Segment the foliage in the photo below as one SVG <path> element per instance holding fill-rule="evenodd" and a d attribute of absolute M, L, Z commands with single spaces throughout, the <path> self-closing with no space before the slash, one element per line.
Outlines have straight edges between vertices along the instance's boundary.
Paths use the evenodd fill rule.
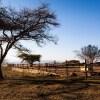
<path fill-rule="evenodd" d="M 22 51 L 28 51 L 28 50 L 25 46 L 24 48 L 22 43 L 21 45 L 21 41 L 24 40 L 30 40 L 35 42 L 39 45 L 40 45 L 49 41 L 56 43 L 57 42 L 57 38 L 48 32 L 53 28 L 51 27 L 55 27 L 59 26 L 59 22 L 58 24 L 57 19 L 55 13 L 50 10 L 48 6 L 48 4 L 43 4 L 38 7 L 34 9 L 24 8 L 19 11 L 11 7 L 2 7 L 0 4 L 0 77 L 2 77 L 1 66 L 1 65 L 9 50 L 13 47 L 14 49 L 18 49 Z"/>
<path fill-rule="evenodd" d="M 82 59 L 87 61 L 87 63 L 92 63 L 98 61 L 100 58 L 100 50 L 97 46 L 93 45 L 90 45 L 82 47 L 80 51 L 76 51 L 77 56 L 81 58 Z"/>
<path fill-rule="evenodd" d="M 79 64 L 81 62 L 78 60 L 71 60 L 67 61 L 66 59 L 65 63 L 70 64 Z"/>
<path fill-rule="evenodd" d="M 22 54 L 18 55 L 19 58 L 23 60 L 21 61 L 24 62 L 24 61 L 30 64 L 31 65 L 36 61 L 40 62 L 40 59 L 41 55 L 36 55 L 24 53 L 20 53 Z"/>

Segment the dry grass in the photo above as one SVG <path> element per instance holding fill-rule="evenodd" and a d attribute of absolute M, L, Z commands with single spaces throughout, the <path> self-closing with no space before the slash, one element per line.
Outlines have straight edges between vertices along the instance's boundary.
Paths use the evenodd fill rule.
<path fill-rule="evenodd" d="M 99 100 L 100 98 L 100 77 L 90 77 L 87 79 L 84 77 L 69 77 L 51 76 L 39 75 L 35 75 L 28 73 L 21 73 L 13 71 L 9 68 L 4 68 L 3 70 L 5 78 L 5 80 L 0 81 L 0 100 Z"/>

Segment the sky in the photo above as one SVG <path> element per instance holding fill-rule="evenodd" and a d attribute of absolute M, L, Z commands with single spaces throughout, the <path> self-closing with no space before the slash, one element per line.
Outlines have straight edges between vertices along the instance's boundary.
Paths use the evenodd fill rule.
<path fill-rule="evenodd" d="M 50 8 L 51 9 L 56 13 L 58 22 L 60 23 L 60 26 L 58 28 L 54 28 L 49 32 L 55 35 L 59 38 L 58 44 L 56 45 L 52 43 L 48 43 L 42 47 L 38 47 L 35 43 L 33 43 L 25 41 L 24 44 L 25 46 L 26 44 L 27 48 L 31 49 L 33 54 L 38 54 L 42 55 L 41 61 L 59 61 L 64 62 L 65 60 L 78 59 L 74 51 L 79 50 L 83 47 L 89 45 L 89 44 L 98 46 L 99 48 L 100 46 L 100 0 L 2 0 L 2 4 L 6 6 L 11 5 L 17 9 L 21 9 L 23 7 L 27 7 L 31 8 L 38 7 L 40 4 L 45 2 L 49 4 Z M 18 57 L 17 59 L 16 56 L 16 51 L 14 50 L 10 50 L 7 56 L 7 58 L 10 62 L 19 61 Z"/>

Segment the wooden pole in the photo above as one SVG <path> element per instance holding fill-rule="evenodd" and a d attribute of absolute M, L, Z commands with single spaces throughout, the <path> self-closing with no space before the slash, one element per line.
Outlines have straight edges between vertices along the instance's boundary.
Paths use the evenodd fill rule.
<path fill-rule="evenodd" d="M 54 61 L 54 62 L 55 74 L 57 70 L 56 66 L 57 68 L 56 63 L 56 61 Z"/>
<path fill-rule="evenodd" d="M 40 70 L 40 63 L 39 61 L 38 70 Z"/>
<path fill-rule="evenodd" d="M 47 63 L 45 64 L 46 70 L 47 71 L 48 64 Z"/>
<path fill-rule="evenodd" d="M 66 74 L 68 77 L 68 65 L 66 63 Z"/>
<path fill-rule="evenodd" d="M 85 59 L 85 67 L 86 79 L 87 77 L 87 64 Z"/>

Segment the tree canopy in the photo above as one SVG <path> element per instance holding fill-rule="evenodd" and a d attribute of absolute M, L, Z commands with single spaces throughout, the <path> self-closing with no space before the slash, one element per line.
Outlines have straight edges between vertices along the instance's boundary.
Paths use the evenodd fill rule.
<path fill-rule="evenodd" d="M 31 65 L 35 62 L 37 61 L 40 62 L 41 55 L 30 54 L 24 53 L 19 54 L 18 57 L 23 61 L 21 62 L 25 62 Z"/>
<path fill-rule="evenodd" d="M 98 46 L 92 45 L 87 45 L 89 46 L 85 46 L 81 48 L 81 50 L 76 52 L 77 56 L 81 58 L 82 59 L 87 61 L 87 63 L 92 63 L 97 61 L 100 60 L 100 48 L 99 50 Z"/>
<path fill-rule="evenodd" d="M 80 64 L 80 61 L 78 60 L 68 60 L 70 61 L 66 60 L 65 63 L 68 64 Z"/>
<path fill-rule="evenodd" d="M 27 47 L 23 47 L 23 44 L 21 44 L 21 40 L 25 40 L 26 41 L 30 40 L 37 43 L 39 45 L 40 45 L 49 41 L 56 43 L 57 41 L 57 37 L 49 33 L 50 30 L 54 27 L 60 26 L 59 25 L 58 21 L 57 23 L 57 18 L 54 12 L 49 9 L 49 5 L 47 4 L 42 4 L 38 7 L 33 9 L 25 8 L 24 8 L 19 11 L 11 7 L 4 7 L 0 5 L 0 76 L 2 79 L 1 65 L 9 50 L 13 47 L 16 49 L 29 51 Z"/>

